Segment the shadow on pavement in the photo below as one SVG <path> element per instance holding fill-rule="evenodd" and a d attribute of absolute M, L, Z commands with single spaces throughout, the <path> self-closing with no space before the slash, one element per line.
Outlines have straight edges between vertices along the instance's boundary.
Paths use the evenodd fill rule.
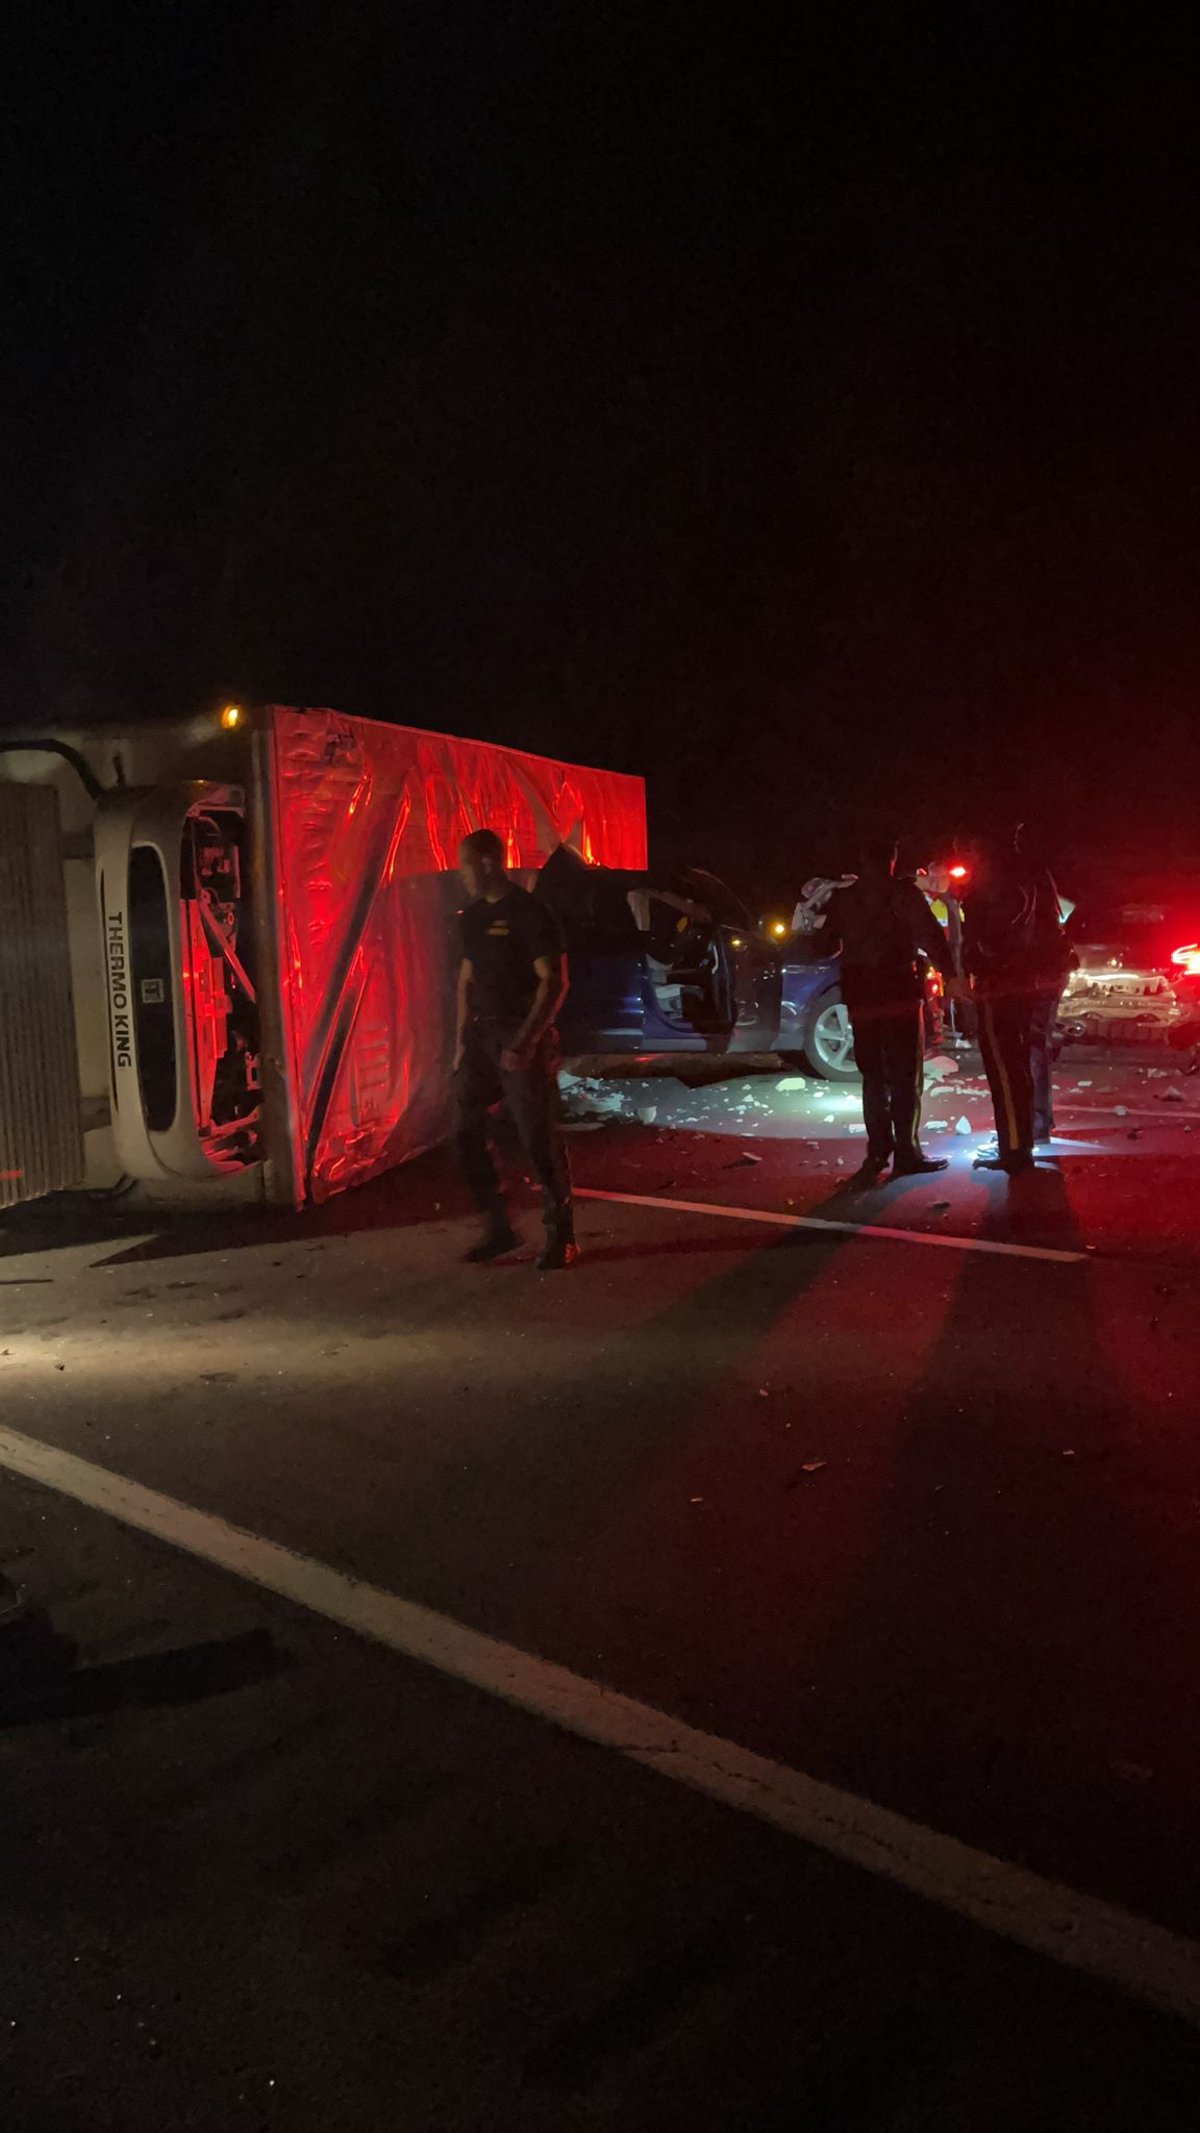
<path fill-rule="evenodd" d="M 206 1209 L 173 1210 L 134 1201 L 65 1194 L 5 1211 L 0 1218 L 0 1259 L 45 1253 L 86 1245 L 119 1247 L 103 1263 L 117 1265 L 305 1241 L 366 1231 L 418 1227 L 449 1213 L 465 1213 L 466 1204 L 446 1150 L 440 1150 L 323 1203 L 295 1211 L 244 1203 Z"/>
<path fill-rule="evenodd" d="M 126 1708 L 168 1706 L 195 1702 L 259 1683 L 291 1668 L 294 1663 L 264 1628 L 166 1652 L 142 1655 L 107 1664 L 79 1668 L 77 1644 L 57 1631 L 44 1611 L 34 1610 L 0 1635 L 0 1731 L 28 1724 L 56 1723 Z"/>
<path fill-rule="evenodd" d="M 728 1237 L 677 1237 L 638 1243 L 627 1252 L 630 1260 L 695 1256 L 699 1273 L 674 1300 L 622 1332 L 604 1351 L 577 1404 L 531 1400 L 512 1428 L 498 1436 L 491 1473 L 480 1463 L 472 1485 L 538 1536 L 519 1584 L 512 1587 L 517 1611 L 505 1621 L 504 1634 L 537 1642 L 549 1617 L 563 1634 L 556 1650 L 569 1657 L 573 1642 L 592 1649 L 597 1638 L 595 1564 L 581 1576 L 582 1551 L 600 1547 L 611 1572 L 639 1519 L 656 1536 L 672 1514 L 658 1492 L 686 1503 L 686 1476 L 727 1455 L 724 1416 L 731 1398 L 758 1430 L 768 1409 L 758 1406 L 759 1356 L 766 1342 L 802 1299 L 820 1288 L 855 1237 L 844 1231 L 747 1232 L 730 1223 Z M 699 1570 L 680 1559 L 672 1570 L 656 1539 L 651 1545 L 656 1589 L 686 1611 L 687 1579 Z M 638 1645 L 659 1604 L 656 1597 L 645 1612 L 621 1602 L 623 1630 L 610 1618 L 603 1629 L 606 1663 L 617 1653 L 624 1633 Z M 667 1699 L 682 1715 L 708 1722 L 710 1710 L 700 1713 L 672 1691 Z M 845 1204 L 835 1192 L 812 1211 L 832 1215 Z M 713 1252 L 727 1264 L 707 1277 L 699 1263 Z M 509 1469 L 519 1459 L 521 1492 L 518 1506 Z M 564 1452 L 564 1416 L 572 1416 Z"/>
<path fill-rule="evenodd" d="M 586 1268 L 635 1262 L 652 1261 L 657 1258 L 685 1259 L 716 1256 L 728 1258 L 735 1253 L 753 1252 L 765 1248 L 761 1240 L 747 1241 L 745 1235 L 733 1230 L 729 1233 L 711 1237 L 668 1237 L 652 1240 L 648 1238 L 632 1243 L 610 1245 L 587 1243 L 584 1262 Z"/>
<path fill-rule="evenodd" d="M 811 1665 L 827 1687 L 833 1716 L 824 1741 L 823 1769 L 851 1789 L 1071 1883 L 1194 1927 L 1200 1914 L 1200 1851 L 1192 1802 L 1166 1778 L 1170 1765 L 1193 1770 L 1200 1743 L 1188 1682 L 1196 1659 L 1189 1594 L 1194 1590 L 1194 1537 L 1163 1518 L 1141 1475 L 1140 1423 L 1130 1395 L 1137 1371 L 1116 1368 L 1098 1316 L 1094 1262 L 1043 1266 L 967 1254 L 936 1344 L 890 1441 L 890 1470 L 853 1584 Z M 1010 1186 L 999 1180 L 980 1234 L 1005 1240 L 1032 1228 L 1079 1246 L 1065 1178 L 1048 1168 Z"/>

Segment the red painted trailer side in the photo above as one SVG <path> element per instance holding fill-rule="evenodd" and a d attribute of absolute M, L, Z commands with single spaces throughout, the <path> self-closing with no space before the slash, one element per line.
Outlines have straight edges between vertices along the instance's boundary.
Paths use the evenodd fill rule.
<path fill-rule="evenodd" d="M 564 842 L 590 862 L 634 870 L 647 864 L 644 781 L 636 777 L 564 764 L 501 747 L 315 710 L 276 707 L 256 716 L 252 789 L 253 874 L 264 1085 L 264 1149 L 269 1197 L 286 1204 L 318 1201 L 410 1158 L 444 1136 L 451 1048 L 454 914 L 462 898 L 455 868 L 459 843 L 472 828 L 494 827 L 506 838 L 510 866 L 532 873 Z"/>

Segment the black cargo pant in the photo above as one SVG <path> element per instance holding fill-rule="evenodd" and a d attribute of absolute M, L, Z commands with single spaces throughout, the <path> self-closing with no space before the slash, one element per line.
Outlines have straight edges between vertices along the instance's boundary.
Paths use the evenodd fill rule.
<path fill-rule="evenodd" d="M 992 1099 L 1001 1159 L 1031 1156 L 1034 1138 L 1034 1089 L 1031 1053 L 1031 1038 L 1034 1002 L 1032 993 L 1006 989 L 998 982 L 994 989 L 976 994 L 981 1051 Z"/>
<path fill-rule="evenodd" d="M 855 1056 L 863 1078 L 862 1097 L 868 1159 L 882 1168 L 893 1156 L 901 1168 L 920 1159 L 918 1132 L 924 1056 L 922 1000 L 872 999 L 867 996 L 846 1001 L 854 1036 Z"/>
<path fill-rule="evenodd" d="M 547 1233 L 557 1240 L 573 1241 L 573 1213 L 569 1169 L 560 1126 L 560 1105 L 557 1079 L 558 1041 L 553 1031 L 543 1038 L 530 1062 L 514 1072 L 503 1069 L 500 1055 L 517 1034 L 514 1025 L 479 1020 L 468 1027 L 463 1061 L 453 1084 L 455 1148 L 463 1174 L 479 1210 L 490 1218 L 504 1214 L 505 1200 L 492 1154 L 489 1112 L 502 1101 L 515 1127 L 523 1153 L 541 1190 Z"/>

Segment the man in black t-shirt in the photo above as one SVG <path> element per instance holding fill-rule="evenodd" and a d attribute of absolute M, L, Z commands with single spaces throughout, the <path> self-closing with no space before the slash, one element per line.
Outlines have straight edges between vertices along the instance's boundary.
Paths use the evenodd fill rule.
<path fill-rule="evenodd" d="M 558 1117 L 556 1018 L 567 990 L 567 966 L 561 929 L 550 907 L 514 883 L 506 872 L 503 843 L 493 830 L 478 830 L 465 839 L 460 854 L 460 870 L 471 901 L 462 915 L 454 1083 L 456 1147 L 465 1178 L 485 1219 L 484 1235 L 466 1256 L 474 1264 L 504 1256 L 518 1245 L 493 1159 L 487 1114 L 502 1099 L 517 1129 L 522 1148 L 542 1191 L 547 1242 L 536 1263 L 542 1271 L 567 1268 L 577 1259 L 569 1173 Z"/>

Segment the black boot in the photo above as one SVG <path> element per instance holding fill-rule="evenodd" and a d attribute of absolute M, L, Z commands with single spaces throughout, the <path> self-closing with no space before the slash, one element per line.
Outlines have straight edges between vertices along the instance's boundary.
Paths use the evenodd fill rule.
<path fill-rule="evenodd" d="M 573 1224 L 569 1216 L 565 1219 L 547 1220 L 545 1244 L 535 1260 L 536 1269 L 541 1272 L 566 1270 L 573 1266 L 579 1258 L 579 1251 L 575 1240 Z"/>
<path fill-rule="evenodd" d="M 489 1217 L 484 1233 L 479 1242 L 464 1254 L 464 1263 L 473 1265 L 484 1264 L 504 1256 L 518 1248 L 521 1240 L 511 1223 L 506 1210 L 500 1208 Z"/>
<path fill-rule="evenodd" d="M 945 1171 L 949 1166 L 948 1159 L 932 1159 L 919 1153 L 915 1156 L 896 1160 L 893 1165 L 892 1177 L 931 1175 Z"/>
<path fill-rule="evenodd" d="M 868 1187 L 879 1183 L 891 1159 L 889 1156 L 879 1157 L 868 1154 L 857 1168 L 846 1181 L 847 1185 Z"/>

